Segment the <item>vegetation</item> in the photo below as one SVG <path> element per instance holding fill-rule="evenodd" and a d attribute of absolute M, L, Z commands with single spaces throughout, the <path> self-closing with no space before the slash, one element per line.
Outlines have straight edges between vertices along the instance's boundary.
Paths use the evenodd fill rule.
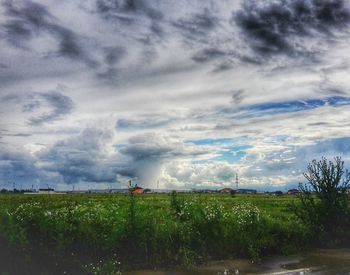
<path fill-rule="evenodd" d="M 309 184 L 300 184 L 299 189 L 301 192 L 300 196 L 301 205 L 294 208 L 296 214 L 302 221 L 310 226 L 316 237 L 314 240 L 319 243 L 328 244 L 336 244 L 349 242 L 350 230 L 350 211 L 347 190 L 350 186 L 350 176 L 348 172 L 344 173 L 344 163 L 339 156 L 332 161 L 328 161 L 324 157 L 319 161 L 314 160 L 308 165 L 307 172 L 303 173 Z"/>
<path fill-rule="evenodd" d="M 194 195 L 172 193 L 168 195 L 164 194 L 130 195 L 97 194 L 71 195 L 0 195 L 0 231 L 2 236 L 21 247 L 25 247 L 28 255 L 37 250 L 54 252 L 54 258 L 51 262 L 59 263 L 68 256 L 70 262 L 83 267 L 86 272 L 96 274 L 114 274 L 108 270 L 116 268 L 115 275 L 121 269 L 175 265 L 190 265 L 212 259 L 243 256 L 258 259 L 264 255 L 274 253 L 289 253 L 304 247 L 308 239 L 308 229 L 298 221 L 287 206 L 295 200 L 294 196 L 243 195 L 209 194 Z"/>
<path fill-rule="evenodd" d="M 139 195 L 135 192 L 136 186 L 129 185 L 129 194 L 42 195 L 0 194 L 0 256 L 4 253 L 1 249 L 13 249 L 7 244 L 12 243 L 20 249 L 14 255 L 21 255 L 28 263 L 45 260 L 55 266 L 47 266 L 48 274 L 54 270 L 57 274 L 68 269 L 87 274 L 120 274 L 125 269 L 160 267 L 178 265 L 188 266 L 212 259 L 220 259 L 234 257 L 249 257 L 258 261 L 263 255 L 291 253 L 315 244 L 345 244 L 350 242 L 350 221 L 349 198 L 346 193 L 350 180 L 349 174 L 344 175 L 344 162 L 339 158 L 335 158 L 333 163 L 323 158 L 319 161 L 312 161 L 304 175 L 308 182 L 299 186 L 300 196 L 287 195 L 277 192 L 274 196 L 261 194 L 252 195 L 232 194 L 179 194 L 174 191 L 170 194 L 149 194 Z M 39 271 L 34 269 L 33 274 Z"/>

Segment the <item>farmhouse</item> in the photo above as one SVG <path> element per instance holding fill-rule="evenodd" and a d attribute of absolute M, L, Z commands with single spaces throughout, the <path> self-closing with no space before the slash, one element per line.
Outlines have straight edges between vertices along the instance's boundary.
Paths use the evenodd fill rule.
<path fill-rule="evenodd" d="M 235 192 L 234 189 L 230 188 L 224 188 L 219 191 L 221 193 L 231 193 Z"/>
<path fill-rule="evenodd" d="M 144 189 L 141 187 L 137 186 L 136 185 L 133 189 L 132 193 L 135 194 L 143 194 L 144 193 Z"/>

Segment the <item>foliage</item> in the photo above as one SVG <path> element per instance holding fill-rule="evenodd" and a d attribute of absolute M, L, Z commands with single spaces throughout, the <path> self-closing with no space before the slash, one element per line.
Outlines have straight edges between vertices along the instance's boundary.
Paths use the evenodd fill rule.
<path fill-rule="evenodd" d="M 346 192 L 350 185 L 350 176 L 347 172 L 344 176 L 344 163 L 339 156 L 334 158 L 334 162 L 328 160 L 324 157 L 319 161 L 313 160 L 308 166 L 304 176 L 307 180 L 309 184 L 299 184 L 299 189 L 301 192 L 299 196 L 301 202 L 300 206 L 295 208 L 295 212 L 300 219 L 311 226 L 316 236 L 316 241 L 326 242 L 328 243 L 332 240 L 335 242 L 340 241 L 349 240 L 350 233 L 349 229 L 350 223 L 349 200 Z"/>
<path fill-rule="evenodd" d="M 40 243 L 47 247 L 49 251 L 55 251 L 70 260 L 101 271 L 103 275 L 104 270 L 121 270 L 120 266 L 112 266 L 108 259 L 116 259 L 123 263 L 123 269 L 150 267 L 157 267 L 167 265 L 190 265 L 212 259 L 227 258 L 231 256 L 251 257 L 257 259 L 264 255 L 272 253 L 284 253 L 299 249 L 306 244 L 305 226 L 296 220 L 287 205 L 296 198 L 289 196 L 241 195 L 236 193 L 234 201 L 229 194 L 208 194 L 195 195 L 173 193 L 172 195 L 148 194 L 141 196 L 114 194 L 57 195 L 53 196 L 23 195 L 0 195 L 0 233 L 8 239 L 13 238 L 20 232 L 25 240 L 22 245 L 27 247 L 28 254 L 35 243 Z"/>
<path fill-rule="evenodd" d="M 178 198 L 177 197 L 177 193 L 174 189 L 171 193 L 171 195 L 170 206 L 174 213 L 176 217 L 181 217 L 182 214 L 181 205 Z"/>

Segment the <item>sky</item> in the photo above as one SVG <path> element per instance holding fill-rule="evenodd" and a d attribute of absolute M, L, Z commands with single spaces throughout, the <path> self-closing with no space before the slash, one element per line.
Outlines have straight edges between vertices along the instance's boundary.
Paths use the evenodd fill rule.
<path fill-rule="evenodd" d="M 0 188 L 30 188 L 53 187 L 60 190 L 83 189 L 125 188 L 129 179 L 143 187 L 155 188 L 158 181 L 160 188 L 175 189 L 235 187 L 235 176 L 239 177 L 239 187 L 263 190 L 286 190 L 304 181 L 302 174 L 313 159 L 342 157 L 346 167 L 350 167 L 350 1 L 332 0 L 278 0 L 274 1 L 232 0 L 213 1 L 191 0 L 61 0 L 0 0 Z"/>

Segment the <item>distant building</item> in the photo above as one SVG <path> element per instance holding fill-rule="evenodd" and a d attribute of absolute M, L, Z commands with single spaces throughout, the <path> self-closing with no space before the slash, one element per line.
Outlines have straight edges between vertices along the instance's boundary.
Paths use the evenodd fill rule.
<path fill-rule="evenodd" d="M 289 189 L 287 192 L 287 194 L 292 195 L 300 194 L 301 192 L 297 189 Z"/>
<path fill-rule="evenodd" d="M 53 188 L 40 188 L 38 193 L 41 194 L 54 194 L 55 192 Z"/>
<path fill-rule="evenodd" d="M 151 189 L 151 193 L 171 193 L 172 191 L 176 191 L 176 193 L 191 193 L 196 192 L 196 190 L 184 189 L 175 189 L 177 190 L 171 189 Z"/>
<path fill-rule="evenodd" d="M 110 191 L 108 192 L 113 193 L 118 193 L 125 194 L 129 193 L 129 189 L 125 188 L 121 188 L 117 189 L 110 189 Z"/>
<path fill-rule="evenodd" d="M 236 191 L 237 193 L 246 194 L 256 194 L 257 192 L 257 190 L 253 189 L 237 189 Z"/>
<path fill-rule="evenodd" d="M 177 193 L 181 192 L 184 193 L 191 193 L 189 192 L 198 193 L 215 193 L 219 192 L 217 190 L 209 189 L 197 189 L 189 190 L 183 189 L 185 190 L 176 190 Z"/>
<path fill-rule="evenodd" d="M 136 185 L 133 189 L 132 193 L 135 194 L 143 194 L 144 193 L 144 189 L 141 187 L 137 186 Z"/>
<path fill-rule="evenodd" d="M 224 188 L 219 191 L 221 193 L 231 193 L 235 192 L 235 190 L 231 188 Z"/>

